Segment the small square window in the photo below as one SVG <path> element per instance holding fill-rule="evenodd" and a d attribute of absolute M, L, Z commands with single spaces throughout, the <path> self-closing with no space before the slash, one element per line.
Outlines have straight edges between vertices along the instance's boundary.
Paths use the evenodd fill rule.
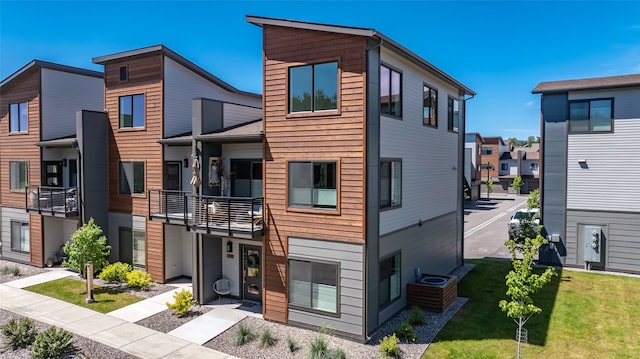
<path fill-rule="evenodd" d="M 500 164 L 501 168 L 501 171 L 508 171 L 509 169 L 509 164 L 507 163 L 502 163 Z"/>
<path fill-rule="evenodd" d="M 120 81 L 126 81 L 128 78 L 128 71 L 127 66 L 121 66 L 119 69 L 119 73 Z"/>
<path fill-rule="evenodd" d="M 293 67 L 289 68 L 289 113 L 326 111 L 338 109 L 338 62 L 330 62 L 325 63 Z"/>
<path fill-rule="evenodd" d="M 337 162 L 310 162 L 289 162 L 288 176 L 289 200 L 289 206 L 302 208 L 337 209 Z"/>
<path fill-rule="evenodd" d="M 145 187 L 144 172 L 144 162 L 120 162 L 119 187 L 119 194 L 144 194 Z"/>

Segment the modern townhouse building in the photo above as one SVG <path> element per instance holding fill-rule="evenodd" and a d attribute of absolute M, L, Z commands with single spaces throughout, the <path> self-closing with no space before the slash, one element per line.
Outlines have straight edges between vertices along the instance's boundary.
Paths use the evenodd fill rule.
<path fill-rule="evenodd" d="M 540 251 L 540 259 L 547 263 L 607 270 L 640 273 L 640 203 L 632 198 L 640 188 L 640 157 L 637 149 L 640 136 L 640 74 L 548 82 L 539 83 L 532 92 L 541 95 L 541 164 L 542 222 L 548 238 L 551 243 Z"/>
<path fill-rule="evenodd" d="M 267 319 L 301 326 L 326 327 L 356 340 L 364 340 L 407 303 L 407 284 L 415 282 L 420 273 L 446 274 L 463 264 L 463 192 L 465 103 L 472 90 L 406 48 L 375 30 L 260 17 L 248 16 L 247 21 L 262 28 L 264 65 L 263 121 L 264 125 L 264 165 L 263 180 L 265 211 L 263 316 Z"/>
<path fill-rule="evenodd" d="M 484 140 L 482 136 L 478 133 L 465 133 L 465 165 L 464 169 L 465 179 L 465 186 L 469 188 L 469 197 L 473 200 L 480 198 L 480 191 L 482 183 L 482 175 L 481 171 L 482 157 L 482 147 Z"/>
<path fill-rule="evenodd" d="M 42 267 L 50 260 L 59 260 L 56 256 L 63 244 L 78 227 L 84 215 L 94 216 L 94 208 L 86 206 L 82 196 L 85 192 L 90 196 L 101 193 L 106 183 L 99 179 L 83 184 L 86 179 L 82 177 L 84 168 L 93 166 L 87 160 L 100 162 L 99 153 L 106 149 L 106 138 L 101 138 L 98 128 L 106 123 L 103 116 L 104 102 L 102 73 L 38 60 L 34 60 L 0 82 L 0 230 L 2 241 L 1 257 Z M 93 149 L 85 149 L 86 142 L 90 142 Z"/>
<path fill-rule="evenodd" d="M 532 144 L 532 147 L 518 146 L 509 146 L 509 150 L 500 154 L 499 161 L 499 177 L 500 185 L 498 190 L 502 192 L 516 192 L 511 186 L 515 177 L 520 177 L 522 180 L 522 186 L 519 193 L 527 193 L 539 187 L 539 144 Z"/>

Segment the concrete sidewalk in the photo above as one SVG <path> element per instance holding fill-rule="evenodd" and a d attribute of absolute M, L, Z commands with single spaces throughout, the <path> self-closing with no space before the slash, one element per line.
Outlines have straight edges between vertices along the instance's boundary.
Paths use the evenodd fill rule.
<path fill-rule="evenodd" d="M 62 271 L 50 271 L 45 273 L 6 283 L 0 285 L 0 308 L 47 324 L 63 328 L 71 332 L 138 357 L 147 358 L 236 358 L 232 356 L 195 344 L 191 341 L 155 331 L 132 323 L 136 317 L 142 316 L 139 309 L 134 309 L 128 312 L 132 317 L 127 317 L 127 311 L 122 311 L 117 315 L 110 315 L 119 311 L 104 314 L 49 297 L 21 289 L 28 286 L 72 275 L 73 273 Z M 157 301 L 165 300 L 164 296 L 153 301 L 146 302 L 153 308 L 157 308 Z"/>

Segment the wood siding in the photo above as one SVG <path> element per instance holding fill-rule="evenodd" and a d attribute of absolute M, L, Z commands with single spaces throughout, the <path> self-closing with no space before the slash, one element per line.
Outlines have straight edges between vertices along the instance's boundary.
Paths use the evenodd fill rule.
<path fill-rule="evenodd" d="M 266 319 L 287 323 L 287 260 L 288 236 L 363 244 L 365 240 L 364 235 L 365 160 L 364 156 L 365 144 L 364 132 L 365 120 L 366 39 L 355 36 L 273 26 L 263 26 L 264 65 L 263 114 L 265 126 L 265 150 L 264 193 L 267 206 L 268 228 L 265 238 L 265 289 L 263 295 L 263 314 Z M 287 84 L 288 68 L 292 66 L 331 61 L 339 60 L 338 111 L 330 115 L 287 116 L 288 93 Z M 287 203 L 287 163 L 294 160 L 326 160 L 335 161 L 339 163 L 338 200 L 338 211 L 297 211 L 289 209 Z"/>
<path fill-rule="evenodd" d="M 43 220 L 43 216 L 36 214 L 29 214 L 29 224 L 30 246 L 30 264 L 34 266 L 40 267 L 44 267 L 44 245 L 43 226 L 42 224 Z"/>

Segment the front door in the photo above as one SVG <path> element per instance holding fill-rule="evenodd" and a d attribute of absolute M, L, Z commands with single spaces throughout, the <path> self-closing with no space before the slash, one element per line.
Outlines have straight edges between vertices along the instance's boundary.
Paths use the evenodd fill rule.
<path fill-rule="evenodd" d="M 242 249 L 242 263 L 241 276 L 243 279 L 243 299 L 261 302 L 262 283 L 261 248 L 262 247 L 246 245 L 241 245 Z"/>

